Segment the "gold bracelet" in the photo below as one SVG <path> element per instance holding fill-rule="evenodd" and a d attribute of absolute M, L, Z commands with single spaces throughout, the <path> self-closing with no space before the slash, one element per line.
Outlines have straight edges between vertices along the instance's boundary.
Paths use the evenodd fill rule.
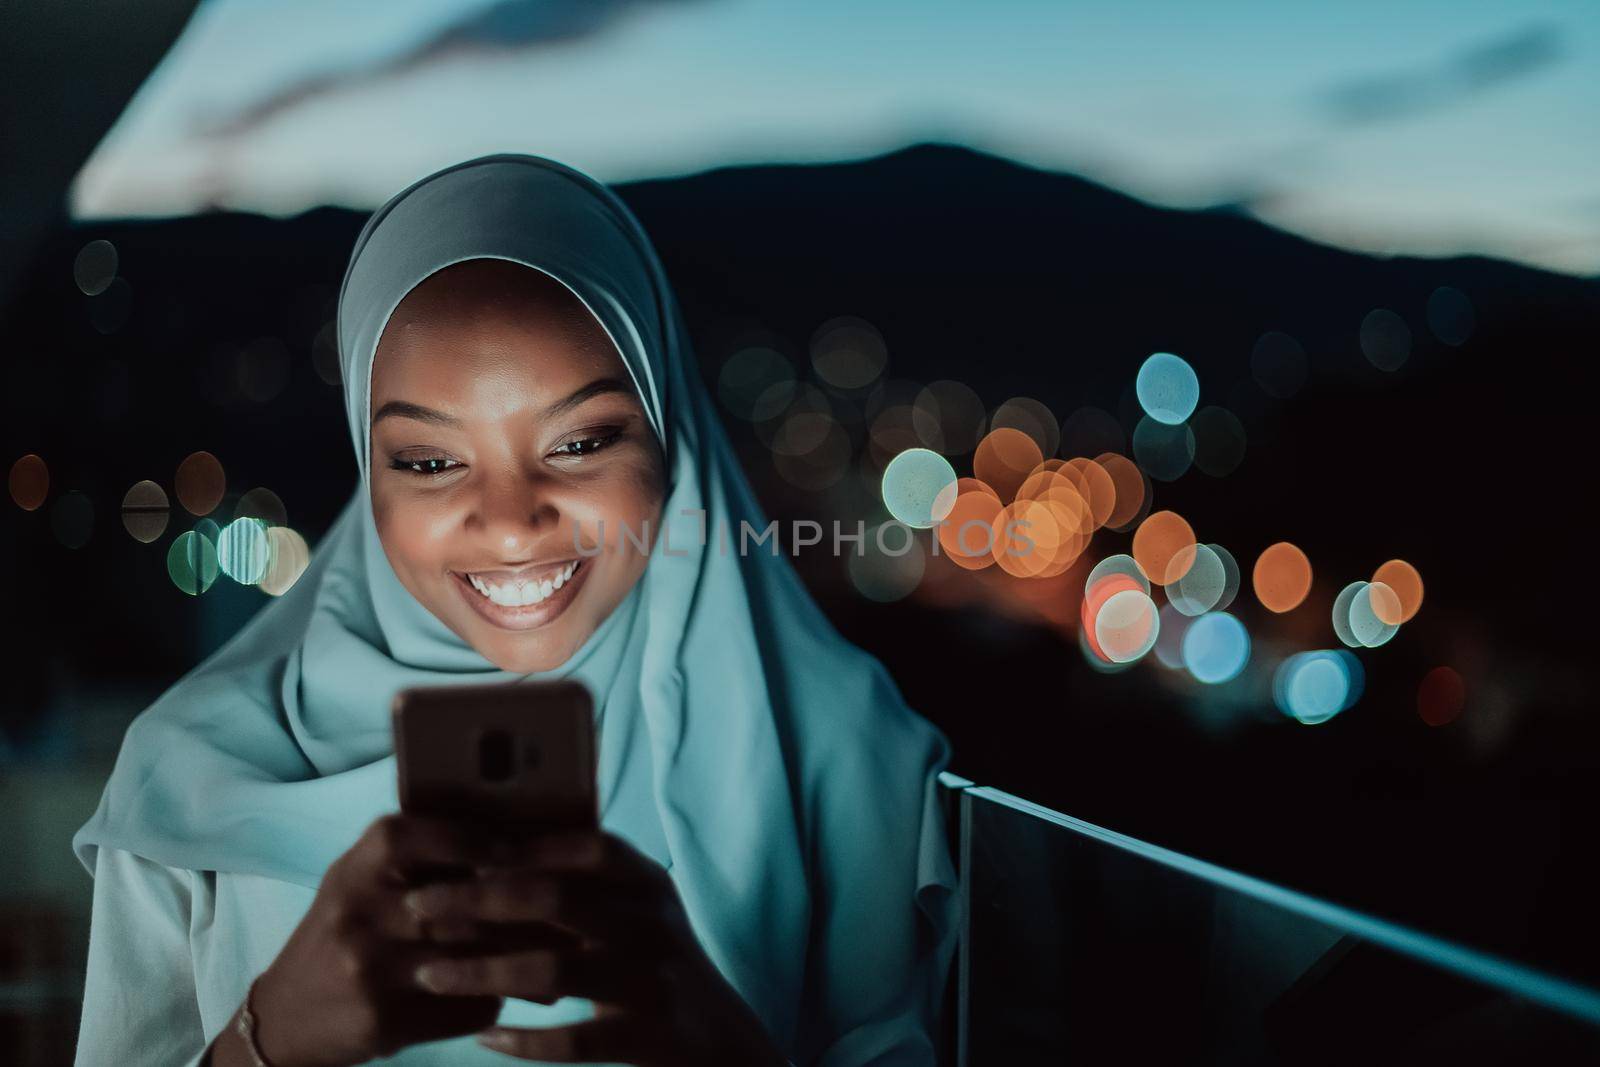
<path fill-rule="evenodd" d="M 252 1067 L 271 1067 L 261 1052 L 257 1036 L 257 1022 L 252 1006 L 253 995 L 260 975 L 250 983 L 246 996 L 234 1029 L 251 1055 Z"/>

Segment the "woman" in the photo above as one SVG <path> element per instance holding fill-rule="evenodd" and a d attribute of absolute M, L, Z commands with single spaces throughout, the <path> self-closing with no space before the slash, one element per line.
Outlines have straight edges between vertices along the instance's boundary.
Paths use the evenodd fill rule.
<path fill-rule="evenodd" d="M 931 1023 L 954 945 L 954 879 L 933 784 L 949 753 L 943 736 L 907 708 L 881 664 L 837 635 L 781 556 L 737 534 L 767 528 L 698 374 L 676 302 L 652 246 L 626 206 L 603 185 L 553 160 L 496 154 L 449 167 L 408 187 L 372 216 L 357 241 L 339 298 L 338 323 L 346 406 L 362 483 L 297 584 L 134 721 L 98 810 L 73 843 L 96 880 L 79 1064 L 356 1064 L 382 1057 L 401 1065 L 545 1062 L 894 1064 L 932 1061 Z M 581 679 L 596 695 L 601 832 L 536 838 L 398 814 L 388 706 L 404 686 L 557 678 Z M 474 867 L 476 879 L 453 887 L 425 879 L 440 864 Z"/>

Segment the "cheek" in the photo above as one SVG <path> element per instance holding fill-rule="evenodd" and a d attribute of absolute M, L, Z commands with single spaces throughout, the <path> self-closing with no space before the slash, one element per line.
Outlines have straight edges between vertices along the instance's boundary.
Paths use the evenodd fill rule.
<path fill-rule="evenodd" d="M 605 540 L 610 547 L 619 548 L 625 543 L 632 549 L 633 541 L 623 542 L 621 530 L 625 526 L 636 538 L 646 531 L 655 536 L 659 524 L 662 501 L 659 483 L 644 464 L 616 468 L 604 479 L 574 491 L 557 505 L 565 514 L 565 518 L 579 528 L 584 544 L 593 544 L 602 519 L 604 520 Z"/>
<path fill-rule="evenodd" d="M 401 494 L 374 494 L 374 522 L 383 546 L 398 570 L 426 567 L 443 558 L 450 544 L 451 517 L 438 501 Z"/>

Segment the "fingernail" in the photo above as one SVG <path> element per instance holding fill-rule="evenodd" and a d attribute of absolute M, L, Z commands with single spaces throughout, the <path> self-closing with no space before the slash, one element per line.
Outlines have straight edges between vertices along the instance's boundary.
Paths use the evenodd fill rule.
<path fill-rule="evenodd" d="M 411 890 L 403 895 L 403 904 L 415 915 L 426 918 L 435 916 L 442 910 L 448 896 L 437 887 L 427 887 Z"/>
<path fill-rule="evenodd" d="M 425 989 L 434 992 L 443 992 L 448 984 L 448 969 L 433 963 L 425 963 L 418 966 L 414 972 L 414 981 Z"/>

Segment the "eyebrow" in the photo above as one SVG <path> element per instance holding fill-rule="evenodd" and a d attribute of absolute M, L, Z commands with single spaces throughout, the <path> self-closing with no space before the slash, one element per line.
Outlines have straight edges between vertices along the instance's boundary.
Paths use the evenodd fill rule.
<path fill-rule="evenodd" d="M 543 417 L 552 418 L 571 410 L 598 396 L 616 393 L 633 394 L 632 385 L 616 377 L 602 377 L 586 384 L 567 396 L 554 402 L 544 409 Z M 461 420 L 442 411 L 406 401 L 392 400 L 381 406 L 372 419 L 373 425 L 388 417 L 406 418 L 456 428 L 461 428 Z"/>

